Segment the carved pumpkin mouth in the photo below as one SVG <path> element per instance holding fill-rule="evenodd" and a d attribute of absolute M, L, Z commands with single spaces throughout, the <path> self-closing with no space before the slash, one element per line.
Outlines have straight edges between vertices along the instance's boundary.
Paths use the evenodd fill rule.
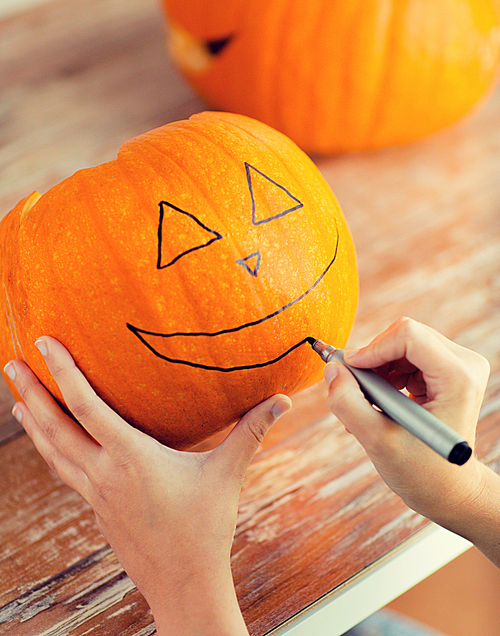
<path fill-rule="evenodd" d="M 273 319 L 284 312 L 293 312 L 297 305 L 312 293 L 321 282 L 335 262 L 338 250 L 339 234 L 337 230 L 335 249 L 331 259 L 314 283 L 298 297 L 271 313 L 257 320 L 235 327 L 214 332 L 168 333 L 161 333 L 144 330 L 127 323 L 128 328 L 156 356 L 170 362 L 213 371 L 230 372 L 264 367 L 277 362 L 308 341 L 311 334 L 304 332 L 304 337 L 272 359 L 268 359 L 265 351 L 268 347 L 267 339 L 273 332 Z M 239 365 L 226 365 L 223 360 L 234 360 L 241 356 L 240 351 L 244 352 L 245 362 Z M 256 346 L 249 351 L 248 341 L 255 343 L 262 342 L 263 352 Z M 183 351 L 183 358 L 178 358 L 173 356 L 171 351 Z M 249 330 L 257 334 L 252 338 L 249 334 Z M 296 321 L 301 322 L 301 316 L 297 315 Z M 271 331 L 265 328 L 271 325 Z"/>
<path fill-rule="evenodd" d="M 168 31 L 168 46 L 171 56 L 184 71 L 197 74 L 201 73 L 209 69 L 214 60 L 223 52 L 233 39 L 232 34 L 219 38 L 208 40 L 204 42 L 198 40 L 190 33 L 178 24 L 170 24 Z"/>

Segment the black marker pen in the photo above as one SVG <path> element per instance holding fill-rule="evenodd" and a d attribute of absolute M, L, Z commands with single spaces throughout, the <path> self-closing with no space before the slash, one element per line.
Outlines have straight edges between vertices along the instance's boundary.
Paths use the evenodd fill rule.
<path fill-rule="evenodd" d="M 335 360 L 340 362 L 351 371 L 358 382 L 362 391 L 371 404 L 375 405 L 387 416 L 410 432 L 451 463 L 459 465 L 464 465 L 473 453 L 468 443 L 459 434 L 417 403 L 396 389 L 371 369 L 362 369 L 351 366 L 343 360 L 344 350 L 336 348 L 321 341 L 310 338 L 308 341 L 325 362 Z"/>

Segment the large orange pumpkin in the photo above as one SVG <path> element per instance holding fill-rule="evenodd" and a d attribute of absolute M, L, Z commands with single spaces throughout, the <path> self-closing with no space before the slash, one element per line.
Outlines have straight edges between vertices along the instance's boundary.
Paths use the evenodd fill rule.
<path fill-rule="evenodd" d="M 114 161 L 79 172 L 41 196 L 35 194 L 19 203 L 0 225 L 2 300 L 4 307 L 0 329 L 1 365 L 15 357 L 24 358 L 51 391 L 62 399 L 33 343 L 41 334 L 53 335 L 67 346 L 99 395 L 132 424 L 174 447 L 187 447 L 223 429 L 257 403 L 277 392 L 292 393 L 321 379 L 323 363 L 306 342 L 306 337 L 319 337 L 338 346 L 345 345 L 355 314 L 358 287 L 354 247 L 343 214 L 332 192 L 311 160 L 287 138 L 262 124 L 240 115 L 203 113 L 139 136 L 124 144 Z"/>
<path fill-rule="evenodd" d="M 500 58 L 500 5 L 498 0 L 217 0 L 163 0 L 169 23 L 169 49 L 188 81 L 211 106 L 249 115 L 281 130 L 308 152 L 329 153 L 372 148 L 412 141 L 440 129 L 461 117 L 492 88 L 498 73 Z"/>

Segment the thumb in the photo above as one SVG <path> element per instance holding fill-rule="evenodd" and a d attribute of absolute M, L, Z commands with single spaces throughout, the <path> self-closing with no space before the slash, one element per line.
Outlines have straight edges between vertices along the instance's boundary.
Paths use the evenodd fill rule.
<path fill-rule="evenodd" d="M 244 475 L 249 464 L 272 424 L 280 417 L 291 408 L 292 402 L 286 395 L 275 395 L 255 407 L 243 416 L 228 436 L 215 450 L 219 462 L 224 463 L 231 473 L 236 474 L 243 480 Z"/>

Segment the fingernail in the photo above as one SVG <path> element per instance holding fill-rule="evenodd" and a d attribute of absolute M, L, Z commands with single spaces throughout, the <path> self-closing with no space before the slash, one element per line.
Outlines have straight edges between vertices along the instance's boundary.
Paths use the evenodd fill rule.
<path fill-rule="evenodd" d="M 23 422 L 22 421 L 22 415 L 23 417 L 22 409 L 16 404 L 15 404 L 12 410 L 12 414 L 19 423 Z"/>
<path fill-rule="evenodd" d="M 329 362 L 325 367 L 324 372 L 325 380 L 327 384 L 327 386 L 329 386 L 333 380 L 337 377 L 339 369 L 338 368 L 338 364 L 335 362 Z"/>
<path fill-rule="evenodd" d="M 43 339 L 39 338 L 34 343 L 40 352 L 43 357 L 47 356 L 48 352 L 47 344 L 46 343 Z"/>
<path fill-rule="evenodd" d="M 13 381 L 15 381 L 16 377 L 16 371 L 12 360 L 5 365 L 4 370 L 4 371 L 9 378 Z"/>
<path fill-rule="evenodd" d="M 345 361 L 353 360 L 357 357 L 360 351 L 359 349 L 349 349 L 345 351 L 344 358 Z"/>
<path fill-rule="evenodd" d="M 291 404 L 288 402 L 284 400 L 280 400 L 274 404 L 271 410 L 272 413 L 275 419 L 277 419 L 285 413 L 291 408 Z"/>

